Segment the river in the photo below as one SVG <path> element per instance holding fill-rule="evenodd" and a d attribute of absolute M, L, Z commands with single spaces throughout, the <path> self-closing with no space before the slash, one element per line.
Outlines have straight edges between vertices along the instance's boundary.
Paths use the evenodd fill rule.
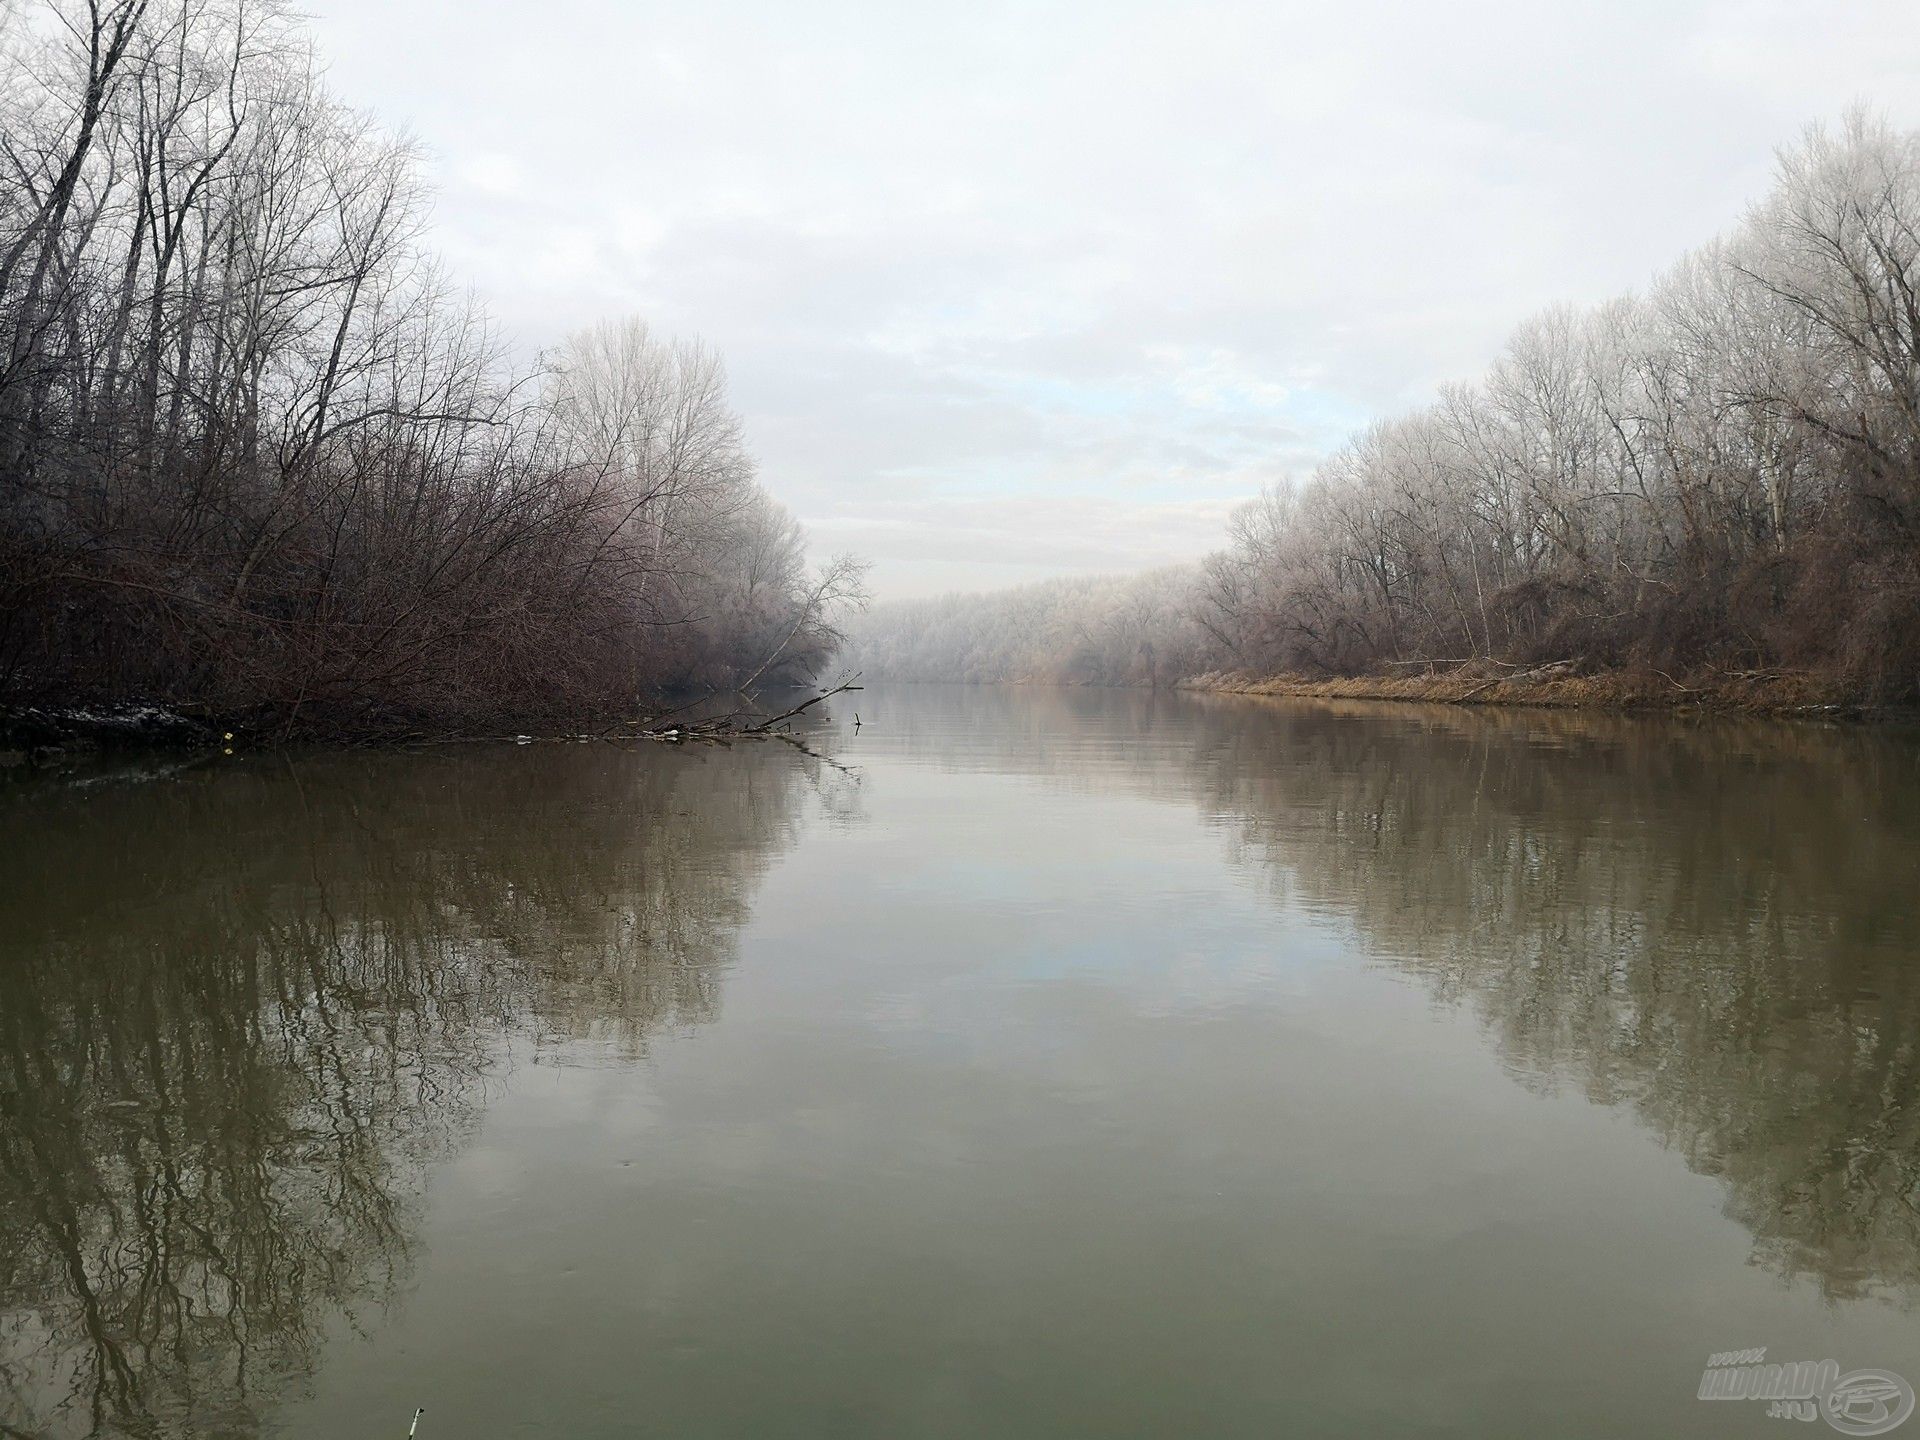
<path fill-rule="evenodd" d="M 512 1436 L 1741 1436 L 1776 1433 L 1766 1402 L 1696 1399 L 1710 1354 L 1735 1350 L 1920 1374 L 1920 740 L 1900 731 L 1034 689 L 898 687 L 839 697 L 797 748 L 546 743 L 164 761 L 0 780 L 0 1417 L 12 1435 L 399 1437 Z"/>

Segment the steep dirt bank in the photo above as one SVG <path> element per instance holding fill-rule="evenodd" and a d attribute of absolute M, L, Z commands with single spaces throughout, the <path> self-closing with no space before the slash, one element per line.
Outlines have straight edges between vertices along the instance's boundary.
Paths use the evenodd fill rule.
<path fill-rule="evenodd" d="M 1504 706 L 1527 706 L 1625 711 L 1706 711 L 1738 714 L 1863 719 L 1913 719 L 1912 708 L 1870 704 L 1834 678 L 1803 672 L 1710 670 L 1672 675 L 1656 671 L 1610 671 L 1583 675 L 1564 665 L 1513 670 L 1483 663 L 1427 669 L 1409 667 L 1406 673 L 1347 677 L 1261 676 L 1230 672 L 1208 674 L 1183 683 L 1185 688 L 1223 693 Z"/>

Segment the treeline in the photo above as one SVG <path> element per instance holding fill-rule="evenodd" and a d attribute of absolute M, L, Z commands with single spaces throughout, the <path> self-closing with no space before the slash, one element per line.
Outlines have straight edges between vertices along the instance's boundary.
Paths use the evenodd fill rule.
<path fill-rule="evenodd" d="M 1206 560 L 1187 615 L 1200 632 L 1192 667 L 1272 674 L 1355 675 L 1425 660 L 1741 675 L 1790 670 L 1819 673 L 1872 701 L 1920 699 L 1920 137 L 1855 114 L 1835 133 L 1816 130 L 1781 157 L 1773 190 L 1730 235 L 1687 257 L 1648 290 L 1590 311 L 1554 310 L 1522 326 L 1480 382 L 1445 388 L 1430 407 L 1371 426 L 1300 484 L 1272 489 L 1236 515 L 1227 547 Z M 935 651 L 988 673 L 973 641 L 953 638 L 967 623 L 951 618 Z M 1005 633 L 1001 601 L 965 606 L 984 638 Z M 1134 623 L 1123 604 L 1079 628 Z M 876 628 L 930 629 L 883 614 Z"/>
<path fill-rule="evenodd" d="M 1037 683 L 1108 686 L 1164 686 L 1197 672 L 1210 651 L 1191 617 L 1199 600 L 1199 577 L 1190 567 L 1174 567 L 1127 577 L 1076 577 L 1043 581 L 987 594 L 959 594 L 876 606 L 849 627 L 847 664 L 872 678 L 975 683 Z"/>
<path fill-rule="evenodd" d="M 428 198 L 411 148 L 327 94 L 305 35 L 285 10 L 253 0 L 52 0 L 0 14 L 0 704 L 130 699 L 352 724 L 423 715 L 450 720 L 617 709 L 655 691 L 805 678 L 831 653 L 834 606 L 858 594 L 858 567 L 843 561 L 809 573 L 800 526 L 758 486 L 717 358 L 699 345 L 667 343 L 636 322 L 608 323 L 519 368 L 477 304 L 453 287 L 421 239 Z"/>

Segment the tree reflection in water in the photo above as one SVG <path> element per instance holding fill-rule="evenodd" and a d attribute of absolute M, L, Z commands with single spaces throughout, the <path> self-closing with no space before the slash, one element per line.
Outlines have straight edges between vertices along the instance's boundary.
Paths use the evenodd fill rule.
<path fill-rule="evenodd" d="M 921 758 L 963 769 L 1027 771 L 1073 787 L 1118 787 L 1195 805 L 1225 834 L 1231 856 L 1280 903 L 1323 915 L 1374 960 L 1477 1012 L 1511 1074 L 1534 1088 L 1575 1086 L 1596 1104 L 1625 1106 L 1695 1169 L 1725 1184 L 1727 1212 L 1754 1235 L 1756 1263 L 1814 1280 L 1829 1296 L 1920 1297 L 1920 744 L 1909 730 L 1398 705 L 1271 701 L 1148 692 L 976 689 L 889 692 L 888 729 L 966 737 L 944 754 L 932 738 L 919 744 Z"/>
<path fill-rule="evenodd" d="M 707 1022 L 760 875 L 793 841 L 808 786 L 838 804 L 838 779 L 785 745 L 698 754 L 535 746 L 205 766 L 148 786 L 20 786 L 0 810 L 0 1208 L 0 1412 L 23 1434 L 251 1433 L 272 1399 L 307 1383 L 322 1332 L 377 1310 L 407 1280 L 426 1163 L 460 1145 L 512 1051 L 544 1046 L 587 1061 L 638 1056 L 664 1028 Z M 1753 1236 L 1755 1262 L 1839 1297 L 1920 1297 L 1920 750 L 1906 734 L 1059 691 L 937 690 L 869 696 L 868 774 L 908 764 L 1038 778 L 1040 784 L 981 788 L 1000 834 L 1050 789 L 1130 792 L 1199 811 L 1248 881 L 1337 934 L 1350 952 L 1475 1013 L 1514 1078 L 1621 1108 L 1724 1189 L 1727 1211 Z M 917 915 L 896 941 L 909 965 Z"/>
<path fill-rule="evenodd" d="M 0 985 L 0 1410 L 16 1434 L 250 1434 L 273 1396 L 304 1381 L 326 1324 L 375 1312 L 406 1279 L 425 1166 L 462 1143 L 513 1035 L 639 1053 L 662 1027 L 702 1024 L 716 1013 L 721 975 L 759 877 L 792 839 L 811 763 L 784 745 L 705 755 L 581 746 L 530 746 L 232 763 L 145 785 L 31 786 L 0 805 Z"/>
<path fill-rule="evenodd" d="M 1439 997 L 1473 1005 L 1514 1076 L 1533 1085 L 1576 1085 L 1595 1103 L 1627 1106 L 1692 1167 L 1725 1183 L 1727 1212 L 1753 1233 L 1757 1262 L 1814 1279 L 1832 1297 L 1920 1287 L 1920 912 L 1920 750 L 1909 737 L 1775 725 L 1686 727 L 1595 717 L 1427 712 L 1416 722 L 1358 724 L 1325 709 L 1226 731 L 1209 766 L 1209 802 L 1242 816 L 1235 838 L 1313 903 L 1338 905 L 1383 960 L 1423 979 Z M 1290 753 L 1283 782 L 1257 752 L 1275 744 Z"/>

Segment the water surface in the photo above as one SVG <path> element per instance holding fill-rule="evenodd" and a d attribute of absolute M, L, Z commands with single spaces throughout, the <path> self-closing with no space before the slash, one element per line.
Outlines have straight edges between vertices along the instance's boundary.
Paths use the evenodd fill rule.
<path fill-rule="evenodd" d="M 1910 734 L 1107 693 L 907 687 L 852 696 L 810 736 L 832 763 L 778 743 L 699 751 L 565 743 L 224 760 L 0 781 L 0 1434 L 398 1435 L 421 1404 L 421 1436 L 1768 1435 L 1765 1406 L 1694 1398 L 1709 1352 L 1766 1345 L 1770 1357 L 1920 1371 L 1920 742 Z"/>

